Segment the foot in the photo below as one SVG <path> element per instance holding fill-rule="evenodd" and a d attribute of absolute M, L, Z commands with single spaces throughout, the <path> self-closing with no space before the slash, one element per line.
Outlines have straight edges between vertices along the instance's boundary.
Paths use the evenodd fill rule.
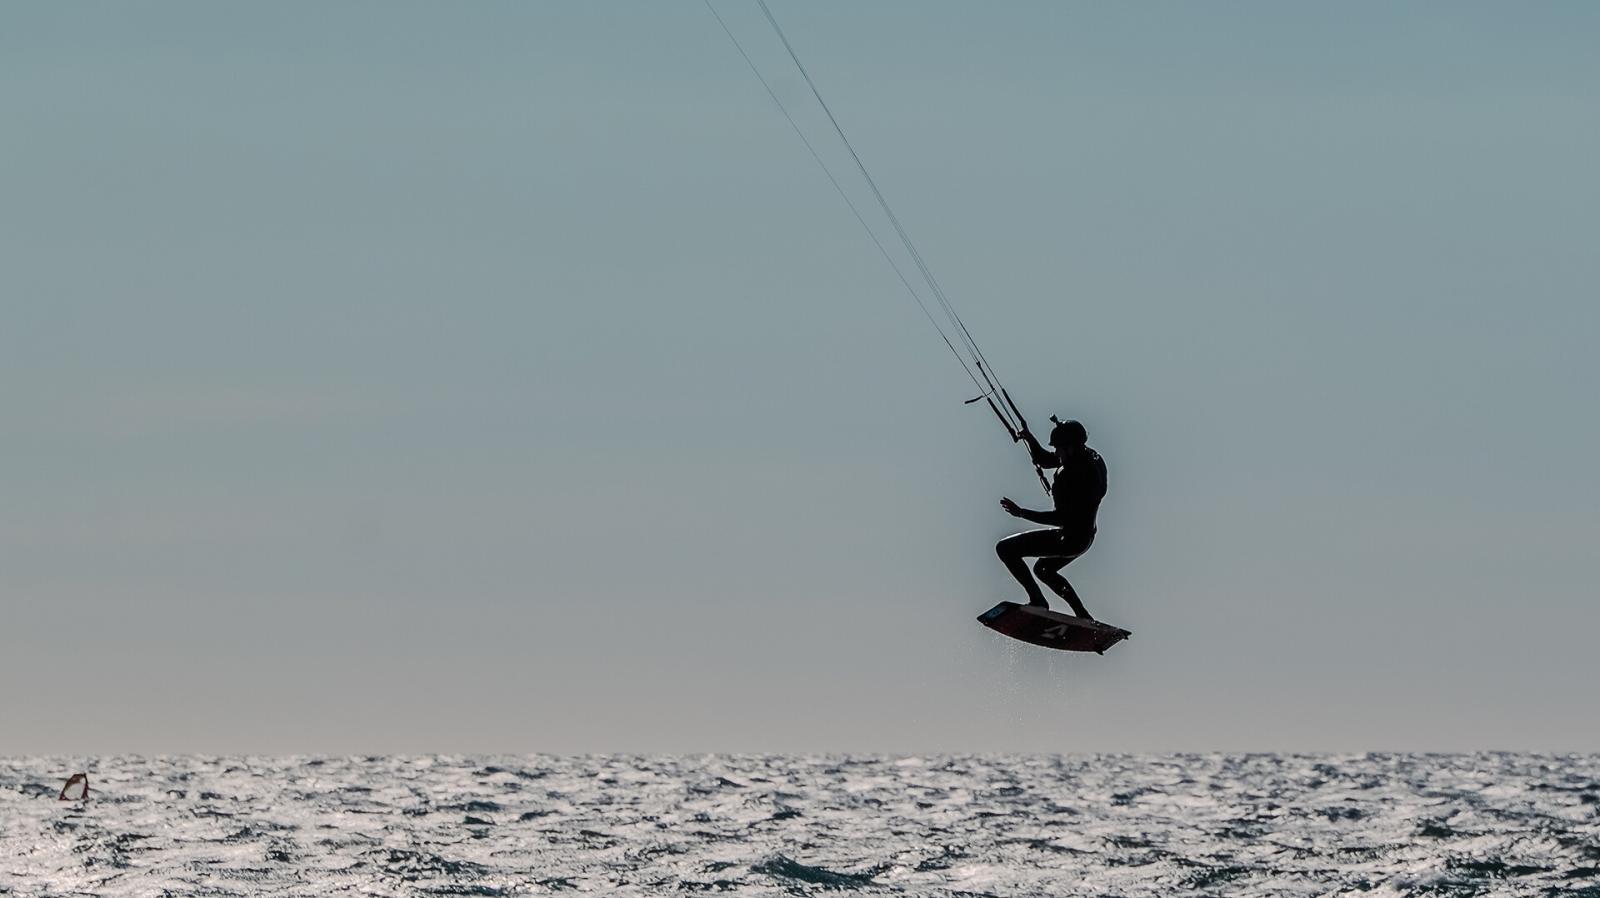
<path fill-rule="evenodd" d="M 1048 603 L 1042 598 L 1035 599 L 1031 599 L 1027 604 L 1031 607 L 1044 609 L 1048 609 Z"/>

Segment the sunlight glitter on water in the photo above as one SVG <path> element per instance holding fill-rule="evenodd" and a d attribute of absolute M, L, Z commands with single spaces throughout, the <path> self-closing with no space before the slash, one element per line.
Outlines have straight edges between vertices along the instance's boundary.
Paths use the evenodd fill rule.
<path fill-rule="evenodd" d="M 615 896 L 707 891 L 735 895 L 1124 895 L 1555 895 L 1600 897 L 1600 755 L 1481 754 L 1313 756 L 1241 755 L 1101 756 L 863 756 L 216 758 L 0 759 L 0 895 L 324 895 L 336 891 L 376 895 L 514 895 L 586 890 Z M 87 801 L 56 800 L 67 774 L 86 768 L 93 788 Z"/>

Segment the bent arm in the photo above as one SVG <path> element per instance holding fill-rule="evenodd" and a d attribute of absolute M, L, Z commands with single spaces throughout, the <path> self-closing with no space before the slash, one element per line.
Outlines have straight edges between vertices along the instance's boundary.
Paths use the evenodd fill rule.
<path fill-rule="evenodd" d="M 1062 517 L 1059 512 L 1053 510 L 1037 511 L 1019 507 L 1013 514 L 1017 517 L 1042 525 L 1052 527 L 1062 527 Z"/>
<path fill-rule="evenodd" d="M 1033 464 L 1041 468 L 1055 468 L 1060 467 L 1060 462 L 1055 454 L 1044 449 L 1033 434 L 1029 431 L 1023 429 L 1018 438 L 1026 443 Z"/>

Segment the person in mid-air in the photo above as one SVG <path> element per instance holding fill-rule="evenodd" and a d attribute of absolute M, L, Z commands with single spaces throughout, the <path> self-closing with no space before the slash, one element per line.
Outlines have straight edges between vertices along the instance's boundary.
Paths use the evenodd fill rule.
<path fill-rule="evenodd" d="M 996 545 L 997 554 L 1014 577 L 1024 586 L 1034 607 L 1049 607 L 1045 598 L 1023 559 L 1037 558 L 1032 570 L 1037 578 L 1068 603 L 1079 618 L 1094 620 L 1068 581 L 1059 573 L 1062 568 L 1088 550 L 1096 534 L 1096 513 L 1108 487 L 1105 462 L 1097 452 L 1086 445 L 1087 433 L 1081 422 L 1057 420 L 1048 440 L 1053 451 L 1047 451 L 1027 429 L 1022 430 L 1018 439 L 1025 441 L 1036 466 L 1056 469 L 1052 485 L 1055 509 L 1048 511 L 1034 511 L 1020 507 L 1009 498 L 1002 498 L 1001 507 L 1010 514 L 1046 527 L 1007 536 Z"/>

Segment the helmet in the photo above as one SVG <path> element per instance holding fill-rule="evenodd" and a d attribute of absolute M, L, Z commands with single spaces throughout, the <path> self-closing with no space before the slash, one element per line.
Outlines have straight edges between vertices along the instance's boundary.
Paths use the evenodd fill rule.
<path fill-rule="evenodd" d="M 1059 448 L 1085 445 L 1087 438 L 1087 430 L 1080 422 L 1074 420 L 1057 421 L 1050 434 L 1049 441 L 1051 446 Z M 1052 416 L 1053 421 L 1057 420 Z"/>

